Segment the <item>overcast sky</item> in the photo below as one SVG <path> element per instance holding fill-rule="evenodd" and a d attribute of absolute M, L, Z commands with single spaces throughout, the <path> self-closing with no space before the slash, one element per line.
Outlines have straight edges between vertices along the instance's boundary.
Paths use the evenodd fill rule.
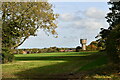
<path fill-rule="evenodd" d="M 108 8 L 109 8 L 106 2 L 53 2 L 55 3 L 51 3 L 56 7 L 52 9 L 54 9 L 54 13 L 58 13 L 60 15 L 57 21 L 58 23 L 58 28 L 56 30 L 58 34 L 58 38 L 54 38 L 53 35 L 47 36 L 43 31 L 39 30 L 36 37 L 31 37 L 24 42 L 19 48 L 45 48 L 54 46 L 59 47 L 70 47 L 74 48 L 79 45 L 80 45 L 79 40 L 83 38 L 83 39 L 87 39 L 87 43 L 88 45 L 91 41 L 96 40 L 95 37 L 99 32 L 100 30 L 100 28 L 107 28 L 108 26 L 108 24 L 106 22 L 105 17 L 108 12 Z"/>

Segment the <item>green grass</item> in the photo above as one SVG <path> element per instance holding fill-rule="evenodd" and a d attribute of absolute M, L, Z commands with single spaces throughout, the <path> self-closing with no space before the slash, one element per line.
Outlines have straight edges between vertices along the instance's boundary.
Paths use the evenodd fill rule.
<path fill-rule="evenodd" d="M 83 66 L 82 66 L 81 70 L 87 70 L 95 68 L 97 68 L 102 65 L 105 64 L 107 64 L 107 58 L 104 56 L 102 56 L 100 57 L 94 61 L 91 62 Z"/>
<path fill-rule="evenodd" d="M 3 78 L 22 78 L 26 79 L 41 78 L 59 78 L 63 77 L 68 76 L 71 74 L 79 73 L 79 72 L 83 71 L 87 71 L 87 70 L 99 68 L 101 66 L 106 64 L 107 62 L 107 60 L 105 56 L 97 52 L 67 52 L 63 53 L 47 53 L 31 54 L 25 54 L 27 55 L 21 54 L 15 55 L 15 61 L 11 63 L 4 64 L 2 65 L 3 69 Z"/>

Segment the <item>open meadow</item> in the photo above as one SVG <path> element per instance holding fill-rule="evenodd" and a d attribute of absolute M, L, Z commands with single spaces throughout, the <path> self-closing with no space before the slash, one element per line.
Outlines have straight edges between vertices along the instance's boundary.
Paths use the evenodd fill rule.
<path fill-rule="evenodd" d="M 104 70 L 102 71 L 102 68 L 105 67 L 106 67 L 107 61 L 107 59 L 105 55 L 102 54 L 104 53 L 94 52 L 64 52 L 60 53 L 60 52 L 58 53 L 47 53 L 29 54 L 19 54 L 15 55 L 15 61 L 11 63 L 3 64 L 2 63 L 3 71 L 3 80 L 11 79 L 11 80 L 15 79 L 22 80 L 20 79 L 27 80 L 25 79 L 35 80 L 33 79 L 42 80 L 48 79 L 53 80 L 61 80 L 74 79 L 78 79 L 83 78 L 81 77 L 89 74 L 93 75 L 98 74 L 104 72 Z M 100 71 L 94 71 L 98 69 L 101 69 Z M 108 78 L 110 78 L 109 75 Z"/>

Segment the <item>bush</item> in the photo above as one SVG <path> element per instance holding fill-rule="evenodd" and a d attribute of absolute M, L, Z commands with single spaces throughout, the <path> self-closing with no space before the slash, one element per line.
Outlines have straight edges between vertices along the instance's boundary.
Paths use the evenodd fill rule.
<path fill-rule="evenodd" d="M 83 49 L 79 46 L 76 47 L 76 52 L 80 52 L 80 49 Z"/>
<path fill-rule="evenodd" d="M 4 48 L 3 50 L 2 48 L 2 56 L 1 54 L 2 58 L 2 63 L 12 62 L 14 59 L 14 55 L 12 54 L 11 53 L 9 49 Z"/>

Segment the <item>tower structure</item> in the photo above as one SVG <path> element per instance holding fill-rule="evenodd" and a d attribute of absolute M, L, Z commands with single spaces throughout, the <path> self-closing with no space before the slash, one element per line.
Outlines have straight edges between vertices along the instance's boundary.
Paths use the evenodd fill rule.
<path fill-rule="evenodd" d="M 80 39 L 80 42 L 82 46 L 82 50 L 86 50 L 86 47 L 87 39 Z"/>

